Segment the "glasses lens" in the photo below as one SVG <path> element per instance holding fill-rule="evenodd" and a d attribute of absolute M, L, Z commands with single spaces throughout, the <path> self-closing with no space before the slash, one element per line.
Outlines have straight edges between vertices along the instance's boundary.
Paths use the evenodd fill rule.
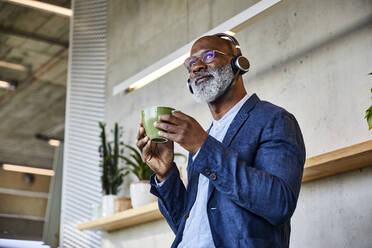
<path fill-rule="evenodd" d="M 209 51 L 205 51 L 202 55 L 202 62 L 205 64 L 211 63 L 215 57 L 214 50 L 207 50 Z"/>
<path fill-rule="evenodd" d="M 213 50 L 208 50 L 202 53 L 200 58 L 201 60 L 204 64 L 208 64 L 212 62 L 215 57 L 215 51 Z M 191 56 L 185 60 L 184 65 L 189 72 L 190 72 L 191 68 L 196 62 L 198 58 L 199 57 Z"/>
<path fill-rule="evenodd" d="M 190 70 L 192 65 L 195 64 L 196 60 L 196 57 L 192 56 L 188 58 L 187 58 L 184 63 L 184 65 L 189 72 Z"/>

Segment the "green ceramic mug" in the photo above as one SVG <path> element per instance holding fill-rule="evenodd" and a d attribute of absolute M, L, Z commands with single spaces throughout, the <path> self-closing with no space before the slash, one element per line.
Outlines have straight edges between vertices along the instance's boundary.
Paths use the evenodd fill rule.
<path fill-rule="evenodd" d="M 154 126 L 154 122 L 159 121 L 159 116 L 163 114 L 172 114 L 175 110 L 174 108 L 158 106 L 154 106 L 145 109 L 141 111 L 142 117 L 142 121 L 146 134 L 151 140 L 152 141 L 158 143 L 164 143 L 168 141 L 167 139 L 158 135 L 159 129 Z"/>

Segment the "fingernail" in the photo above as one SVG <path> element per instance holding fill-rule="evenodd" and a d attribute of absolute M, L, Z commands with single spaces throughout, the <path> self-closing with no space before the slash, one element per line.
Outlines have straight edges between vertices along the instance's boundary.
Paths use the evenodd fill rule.
<path fill-rule="evenodd" d="M 154 122 L 154 126 L 157 127 L 158 123 L 159 122 Z"/>

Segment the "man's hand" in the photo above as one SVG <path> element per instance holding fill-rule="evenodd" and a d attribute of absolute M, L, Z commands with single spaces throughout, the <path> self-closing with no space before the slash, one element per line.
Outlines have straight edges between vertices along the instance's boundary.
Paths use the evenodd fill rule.
<path fill-rule="evenodd" d="M 172 140 L 165 143 L 155 143 L 150 140 L 148 136 L 145 135 L 145 131 L 142 124 L 142 121 L 140 121 L 140 128 L 137 137 L 137 147 L 141 150 L 142 156 L 144 160 L 149 166 L 157 175 L 157 178 L 160 182 L 165 180 L 169 173 L 173 165 L 172 165 L 174 158 L 174 146 Z"/>
<path fill-rule="evenodd" d="M 154 126 L 165 131 L 159 131 L 159 135 L 177 143 L 190 152 L 194 154 L 198 151 L 204 142 L 208 135 L 200 125 L 195 119 L 179 111 L 175 111 L 172 115 L 166 114 L 160 115 L 159 120 L 168 122 L 169 123 L 160 122 L 155 122 Z"/>

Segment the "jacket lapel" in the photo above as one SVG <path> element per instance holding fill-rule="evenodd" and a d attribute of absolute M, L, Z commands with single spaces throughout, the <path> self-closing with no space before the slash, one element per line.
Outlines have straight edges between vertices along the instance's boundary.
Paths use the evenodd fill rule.
<path fill-rule="evenodd" d="M 230 125 L 224 138 L 222 143 L 227 147 L 230 145 L 233 139 L 242 125 L 247 119 L 249 117 L 249 113 L 260 100 L 256 94 L 253 94 L 243 105 L 235 117 Z"/>
<path fill-rule="evenodd" d="M 240 128 L 247 119 L 249 117 L 249 113 L 260 100 L 256 94 L 253 94 L 243 105 L 235 117 L 230 125 L 224 138 L 222 143 L 227 147 L 229 146 Z M 208 202 L 210 198 L 213 191 L 215 187 L 214 187 L 213 183 L 209 182 L 208 193 Z"/>

